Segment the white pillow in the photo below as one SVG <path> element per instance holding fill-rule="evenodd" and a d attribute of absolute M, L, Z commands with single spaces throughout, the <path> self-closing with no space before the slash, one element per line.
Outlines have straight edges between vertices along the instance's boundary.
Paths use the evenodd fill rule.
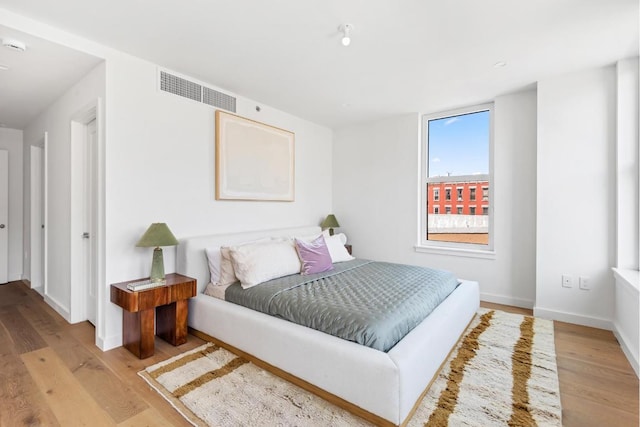
<path fill-rule="evenodd" d="M 320 236 L 317 234 L 315 235 L 295 236 L 294 239 L 296 238 L 300 240 L 302 240 L 306 242 L 310 242 L 314 240 Z M 347 238 L 345 234 L 344 233 L 340 233 L 335 235 L 336 236 L 340 236 L 343 245 L 347 243 Z M 330 237 L 329 230 L 327 229 L 322 231 L 321 235 L 325 238 L 325 240 Z"/>
<path fill-rule="evenodd" d="M 289 275 L 299 273 L 301 269 L 301 264 L 293 242 L 289 240 L 280 240 L 240 246 L 229 248 L 229 251 L 235 272 L 237 277 L 240 281 L 243 288 L 246 289 L 272 279 Z"/>
<path fill-rule="evenodd" d="M 221 263 L 222 257 L 220 247 L 214 247 L 210 248 L 206 248 L 205 251 L 207 257 L 210 274 L 210 283 L 216 284 L 220 281 L 221 269 Z"/>
<path fill-rule="evenodd" d="M 344 245 L 343 240 L 346 242 L 346 237 L 341 232 L 340 234 L 328 237 L 327 239 L 325 236 L 325 241 L 331 257 L 333 263 L 348 261 L 355 259 L 354 257 L 350 255 Z"/>
<path fill-rule="evenodd" d="M 347 242 L 347 237 L 344 233 L 340 233 L 335 236 L 339 236 L 340 240 L 344 246 Z M 326 238 L 328 236 L 325 236 L 325 240 Z"/>
<path fill-rule="evenodd" d="M 219 280 L 213 283 L 218 286 L 224 286 L 232 284 L 239 280 L 237 276 L 236 276 L 230 253 L 230 246 L 222 246 L 220 249 L 221 258 Z M 238 244 L 233 247 L 239 247 L 245 245 L 251 245 L 271 241 L 270 237 L 251 241 Z"/>

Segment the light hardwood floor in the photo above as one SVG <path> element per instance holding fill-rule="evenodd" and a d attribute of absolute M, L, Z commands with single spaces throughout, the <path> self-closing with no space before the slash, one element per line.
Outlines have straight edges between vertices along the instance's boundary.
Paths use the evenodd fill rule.
<path fill-rule="evenodd" d="M 202 344 L 202 340 L 190 335 L 187 343 L 177 348 L 157 338 L 155 355 L 145 360 L 138 359 L 122 347 L 106 352 L 100 351 L 94 344 L 94 327 L 86 322 L 70 325 L 48 306 L 36 292 L 29 289 L 21 281 L 0 286 L 0 426 L 169 426 L 189 426 L 184 419 L 136 374 L 145 367 Z M 564 426 L 638 426 L 638 380 L 611 332 L 556 322 L 555 338 L 564 422 Z M 531 315 L 530 310 L 484 303 L 483 306 Z"/>

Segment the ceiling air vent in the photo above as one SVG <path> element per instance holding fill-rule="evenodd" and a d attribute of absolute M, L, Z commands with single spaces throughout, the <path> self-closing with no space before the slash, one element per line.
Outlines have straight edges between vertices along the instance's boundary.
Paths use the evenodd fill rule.
<path fill-rule="evenodd" d="M 196 101 L 200 102 L 232 112 L 236 113 L 236 98 L 218 91 L 188 80 L 184 78 L 173 75 L 164 71 L 160 71 L 160 90 L 170 93 Z"/>
<path fill-rule="evenodd" d="M 209 88 L 207 87 L 203 87 L 203 98 L 201 102 L 217 107 L 236 113 L 236 98 L 228 95 Z"/>
<path fill-rule="evenodd" d="M 202 89 L 201 85 L 192 82 L 187 80 L 170 74 L 163 71 L 160 72 L 160 89 L 163 91 L 194 100 L 200 102 Z"/>

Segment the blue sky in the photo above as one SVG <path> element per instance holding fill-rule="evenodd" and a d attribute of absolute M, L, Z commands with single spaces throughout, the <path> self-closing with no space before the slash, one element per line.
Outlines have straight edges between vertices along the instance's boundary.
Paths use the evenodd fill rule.
<path fill-rule="evenodd" d="M 429 156 L 428 165 L 429 177 L 446 176 L 448 172 L 453 176 L 479 174 L 489 174 L 489 137 L 490 115 L 489 110 L 480 112 L 450 117 L 429 121 Z"/>

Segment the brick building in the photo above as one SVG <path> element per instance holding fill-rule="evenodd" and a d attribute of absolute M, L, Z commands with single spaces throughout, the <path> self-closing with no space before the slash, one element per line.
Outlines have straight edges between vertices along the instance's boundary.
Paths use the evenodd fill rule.
<path fill-rule="evenodd" d="M 427 213 L 439 215 L 445 214 L 464 215 L 488 215 L 489 203 L 489 182 L 488 175 L 485 174 L 481 175 L 448 176 L 429 178 L 427 186 Z"/>

